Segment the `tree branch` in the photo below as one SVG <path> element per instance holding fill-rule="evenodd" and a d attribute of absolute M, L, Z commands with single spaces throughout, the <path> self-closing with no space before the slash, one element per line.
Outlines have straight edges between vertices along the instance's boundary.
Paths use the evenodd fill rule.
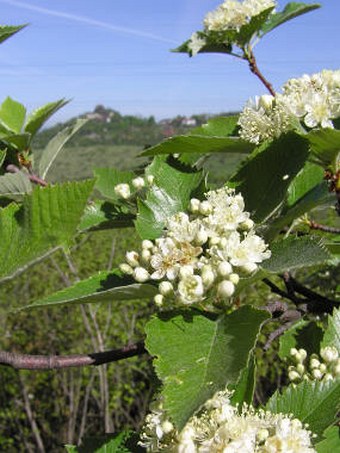
<path fill-rule="evenodd" d="M 33 172 L 29 167 L 28 172 L 29 172 L 27 175 L 28 179 L 32 182 L 43 187 L 47 186 L 48 184 L 46 181 L 35 174 Z M 6 171 L 10 173 L 17 173 L 21 170 L 18 167 L 12 164 L 8 164 L 6 168 Z"/>
<path fill-rule="evenodd" d="M 340 234 L 340 228 L 333 227 L 325 225 L 320 224 L 311 220 L 308 223 L 310 229 L 322 231 L 327 233 L 336 234 Z"/>
<path fill-rule="evenodd" d="M 0 351 L 0 365 L 9 366 L 16 369 L 45 370 L 58 369 L 72 367 L 81 367 L 91 365 L 96 366 L 117 361 L 131 357 L 141 355 L 147 353 L 142 340 L 140 342 L 117 349 L 101 352 L 97 352 L 89 354 L 84 354 L 63 356 L 31 355 L 12 353 L 4 351 Z"/>
<path fill-rule="evenodd" d="M 274 98 L 276 94 L 272 85 L 264 76 L 258 68 L 255 56 L 251 49 L 246 49 L 248 50 L 244 51 L 245 57 L 247 60 L 249 64 L 250 71 L 260 79 L 260 80 L 269 92 Z"/>

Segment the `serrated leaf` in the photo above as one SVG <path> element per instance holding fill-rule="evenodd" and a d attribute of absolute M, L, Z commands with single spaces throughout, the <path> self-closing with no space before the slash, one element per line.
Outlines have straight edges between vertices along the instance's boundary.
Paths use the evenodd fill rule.
<path fill-rule="evenodd" d="M 24 129 L 27 132 L 33 135 L 35 135 L 45 122 L 57 111 L 68 103 L 69 101 L 64 99 L 60 99 L 60 100 L 53 102 L 48 103 L 42 106 L 31 112 L 26 121 Z"/>
<path fill-rule="evenodd" d="M 326 438 L 320 442 L 318 442 L 315 446 L 317 453 L 329 453 L 331 452 L 336 453 L 340 451 L 340 428 L 337 426 L 332 426 L 328 428 L 325 431 L 322 436 Z"/>
<path fill-rule="evenodd" d="M 77 119 L 75 123 L 71 126 L 69 126 L 64 129 L 51 139 L 42 153 L 39 164 L 39 174 L 43 180 L 45 179 L 48 172 L 64 146 L 72 137 L 87 121 L 87 119 Z"/>
<path fill-rule="evenodd" d="M 0 26 L 0 43 L 4 42 L 6 40 L 27 26 L 27 24 L 22 24 L 24 25 L 12 26 Z"/>
<path fill-rule="evenodd" d="M 263 26 L 266 22 L 272 11 L 273 11 L 274 7 L 266 9 L 259 14 L 255 16 L 253 16 L 249 22 L 241 27 L 235 38 L 239 46 L 244 46 L 250 42 L 254 35 L 258 35 Z"/>
<path fill-rule="evenodd" d="M 135 215 L 123 212 L 118 206 L 106 201 L 96 201 L 90 203 L 86 208 L 79 227 L 79 231 L 90 230 L 97 230 L 117 228 L 132 227 L 134 226 Z"/>
<path fill-rule="evenodd" d="M 13 147 L 20 151 L 24 151 L 28 150 L 31 138 L 31 135 L 27 133 L 23 133 L 21 134 L 10 134 L 3 137 L 3 141 Z"/>
<path fill-rule="evenodd" d="M 137 219 L 135 223 L 138 234 L 144 239 L 154 239 L 160 236 L 168 218 L 177 212 L 186 210 L 192 193 L 200 184 L 203 178 L 202 172 L 188 172 L 180 170 L 167 163 L 164 157 L 156 157 L 150 166 L 146 168 L 145 176 L 154 176 L 154 182 L 149 191 L 145 201 L 138 200 L 138 210 Z"/>
<path fill-rule="evenodd" d="M 198 53 L 218 53 L 229 54 L 232 50 L 232 45 L 230 40 L 228 40 L 227 35 L 223 41 L 214 38 L 213 34 L 206 34 L 202 32 L 197 32 L 200 36 L 205 38 L 206 44 L 200 49 Z M 190 47 L 190 39 L 189 39 L 176 48 L 171 50 L 172 52 L 181 53 L 186 53 L 192 56 L 192 51 Z"/>
<path fill-rule="evenodd" d="M 114 189 L 117 184 L 124 183 L 129 184 L 131 189 L 133 188 L 130 184 L 135 175 L 132 171 L 121 171 L 114 168 L 95 168 L 93 172 L 96 178 L 96 182 L 95 187 L 105 198 L 116 201 L 120 199 L 116 193 Z"/>
<path fill-rule="evenodd" d="M 324 177 L 324 172 L 320 166 L 307 162 L 303 168 L 292 182 L 288 189 L 287 206 L 291 207 L 299 200 L 303 197 L 322 181 Z"/>
<path fill-rule="evenodd" d="M 309 267 L 325 263 L 331 258 L 329 253 L 320 241 L 320 239 L 307 236 L 303 237 L 292 237 L 272 243 L 270 247 L 272 254 L 270 258 L 264 261 L 261 265 L 262 268 L 267 271 L 273 273 L 285 272 L 290 270 Z"/>
<path fill-rule="evenodd" d="M 0 169 L 3 164 L 5 160 L 7 152 L 7 150 L 0 150 Z"/>
<path fill-rule="evenodd" d="M 287 4 L 282 12 L 274 13 L 262 27 L 261 30 L 261 36 L 262 36 L 271 31 L 275 28 L 286 22 L 299 16 L 321 7 L 321 4 L 307 4 L 300 2 L 292 2 Z"/>
<path fill-rule="evenodd" d="M 311 153 L 313 160 L 324 168 L 328 168 L 335 172 L 336 172 L 336 162 L 339 157 L 340 151 L 340 130 L 333 129 L 324 129 L 314 130 L 310 132 L 305 136 L 308 140 L 310 144 L 311 149 Z"/>
<path fill-rule="evenodd" d="M 196 154 L 217 153 L 236 153 L 249 154 L 254 149 L 254 145 L 237 137 L 221 137 L 198 135 L 187 135 L 185 136 L 180 136 L 172 137 L 150 148 L 141 154 L 141 156 L 149 156 L 169 154 L 178 154 L 192 153 Z"/>
<path fill-rule="evenodd" d="M 332 381 L 305 381 L 295 386 L 291 385 L 282 391 L 282 395 L 277 391 L 266 405 L 266 409 L 272 412 L 277 413 L 292 414 L 303 423 L 308 424 L 311 431 L 321 437 L 324 430 L 334 423 L 339 409 L 340 397 L 340 378 Z"/>
<path fill-rule="evenodd" d="M 222 316 L 216 320 L 212 320 L 196 312 L 186 312 L 180 315 L 156 318 L 152 319 L 146 326 L 147 339 L 146 346 L 151 355 L 156 357 L 154 364 L 156 371 L 164 386 L 163 392 L 165 409 L 179 430 L 200 406 L 217 391 L 237 382 L 243 369 L 248 361 L 250 353 L 254 346 L 261 324 L 269 315 L 263 311 L 259 311 L 249 306 L 245 306 L 228 315 Z"/>
<path fill-rule="evenodd" d="M 32 189 L 32 185 L 27 175 L 22 171 L 15 173 L 7 173 L 0 177 L 0 197 L 7 197 L 16 200 L 21 200 L 24 194 L 31 193 Z"/>
<path fill-rule="evenodd" d="M 124 431 L 120 433 L 112 435 L 113 434 L 108 434 L 104 436 L 90 437 L 83 440 L 80 446 L 66 445 L 65 447 L 69 453 L 130 453 L 131 451 L 128 447 L 128 443 L 133 435 L 133 431 Z M 141 451 L 138 447 L 137 448 L 134 452 Z"/>
<path fill-rule="evenodd" d="M 257 223 L 263 221 L 271 215 L 281 204 L 285 198 L 288 188 L 292 181 L 305 164 L 308 156 L 308 143 L 306 140 L 294 133 L 289 133 L 274 141 L 266 145 L 248 158 L 236 173 L 231 179 L 232 183 L 237 186 L 237 190 L 243 195 L 247 211 L 251 212 L 252 218 Z"/>
<path fill-rule="evenodd" d="M 42 188 L 36 186 L 32 193 L 24 196 L 23 204 L 19 206 L 13 203 L 4 208 L 0 209 L 0 279 L 9 278 L 22 271 L 30 265 L 40 259 L 56 247 L 69 245 L 74 235 L 94 184 L 93 180 L 69 183 Z"/>
<path fill-rule="evenodd" d="M 29 309 L 33 308 L 90 303 L 97 303 L 146 299 L 152 299 L 158 292 L 156 287 L 148 284 L 139 284 L 134 281 L 132 277 L 124 276 L 117 269 L 109 272 L 101 272 L 89 278 L 78 282 L 72 286 L 35 301 L 23 309 Z"/>
<path fill-rule="evenodd" d="M 291 348 L 301 349 L 305 349 L 309 355 L 313 353 L 318 353 L 320 349 L 320 344 L 322 340 L 323 336 L 323 332 L 322 328 L 318 326 L 315 322 L 308 322 L 302 319 L 296 323 L 288 330 L 284 334 L 280 336 L 279 343 L 279 351 L 278 353 L 281 359 L 285 358 L 290 357 L 290 352 Z"/>
<path fill-rule="evenodd" d="M 218 137 L 229 137 L 236 134 L 237 126 L 239 115 L 232 115 L 225 117 L 219 117 L 211 119 L 205 124 L 192 130 L 189 135 L 209 136 Z"/>
<path fill-rule="evenodd" d="M 237 383 L 233 388 L 233 392 L 231 400 L 232 405 L 237 405 L 239 404 L 241 408 L 243 403 L 252 404 L 253 400 L 254 393 L 256 381 L 256 365 L 254 357 L 254 354 L 250 354 L 248 365 L 242 371 L 239 379 Z"/>
<path fill-rule="evenodd" d="M 9 97 L 7 97 L 0 107 L 0 121 L 3 126 L 10 131 L 14 132 L 16 134 L 20 133 L 24 123 L 26 114 L 26 110 L 24 106 L 20 103 L 16 101 Z"/>
<path fill-rule="evenodd" d="M 323 348 L 327 346 L 332 346 L 336 348 L 340 353 L 340 309 L 334 309 L 333 314 L 328 316 L 328 324 L 321 346 Z"/>

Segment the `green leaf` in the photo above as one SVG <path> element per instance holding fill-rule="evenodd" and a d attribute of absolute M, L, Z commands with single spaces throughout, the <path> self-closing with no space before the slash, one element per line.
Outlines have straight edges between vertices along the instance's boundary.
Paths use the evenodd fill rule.
<path fill-rule="evenodd" d="M 324 172 L 320 166 L 307 162 L 303 168 L 292 182 L 288 189 L 287 206 L 291 207 L 299 200 L 303 197 L 322 181 L 324 177 Z"/>
<path fill-rule="evenodd" d="M 284 23 L 301 15 L 321 7 L 321 4 L 307 4 L 300 2 L 292 2 L 287 4 L 282 12 L 276 13 L 270 16 L 268 21 L 262 26 L 261 31 L 261 36 L 262 36 Z"/>
<path fill-rule="evenodd" d="M 187 209 L 192 193 L 200 184 L 203 178 L 202 172 L 188 172 L 177 169 L 172 166 L 162 157 L 156 157 L 150 166 L 146 170 L 146 176 L 150 175 L 154 176 L 154 182 L 149 191 L 145 201 L 138 200 L 138 210 L 137 219 L 135 223 L 138 234 L 144 239 L 154 239 L 160 236 L 165 225 L 166 220 L 172 215 L 176 213 Z"/>
<path fill-rule="evenodd" d="M 254 356 L 253 354 L 250 354 L 248 366 L 242 370 L 239 380 L 233 388 L 233 393 L 231 399 L 232 406 L 239 404 L 241 408 L 243 403 L 252 404 L 253 400 L 254 393 L 256 381 L 256 366 Z"/>
<path fill-rule="evenodd" d="M 16 101 L 9 97 L 7 97 L 0 107 L 0 121 L 3 126 L 10 131 L 15 132 L 13 133 L 19 134 L 25 121 L 26 111 L 25 107 L 20 103 Z"/>
<path fill-rule="evenodd" d="M 236 173 L 231 179 L 231 182 L 237 186 L 237 190 L 243 195 L 247 211 L 251 212 L 253 220 L 258 223 L 265 220 L 275 212 L 285 199 L 288 188 L 294 178 L 302 168 L 308 157 L 308 143 L 306 140 L 294 133 L 289 133 L 259 149 L 258 152 L 254 153 L 244 162 Z"/>
<path fill-rule="evenodd" d="M 152 156 L 162 154 L 177 154 L 192 153 L 196 154 L 217 153 L 236 153 L 249 154 L 254 149 L 254 145 L 237 137 L 217 137 L 208 135 L 192 135 L 172 137 L 148 149 L 140 155 L 145 156 Z"/>
<path fill-rule="evenodd" d="M 123 212 L 120 207 L 106 201 L 96 201 L 90 203 L 86 208 L 79 227 L 79 231 L 90 230 L 97 230 L 130 227 L 134 226 L 135 215 Z"/>
<path fill-rule="evenodd" d="M 205 124 L 192 130 L 190 133 L 190 135 L 221 137 L 229 137 L 236 134 L 239 115 L 232 115 L 225 117 L 219 117 L 211 119 Z"/>
<path fill-rule="evenodd" d="M 24 194 L 31 193 L 32 189 L 32 185 L 27 175 L 22 171 L 15 173 L 7 173 L 0 177 L 0 197 L 7 197 L 11 198 L 15 200 L 21 200 Z"/>
<path fill-rule="evenodd" d="M 147 299 L 152 299 L 157 293 L 157 287 L 147 284 L 138 284 L 130 277 L 122 275 L 120 271 L 116 270 L 108 272 L 101 272 L 85 280 L 80 281 L 72 286 L 40 299 L 23 308 L 28 309 L 40 307 L 48 307 L 64 305 L 68 305 L 90 303 L 97 303 Z"/>
<path fill-rule="evenodd" d="M 198 53 L 217 53 L 230 54 L 232 50 L 232 45 L 230 41 L 227 37 L 223 41 L 213 38 L 215 37 L 211 34 L 208 35 L 203 32 L 198 31 L 198 34 L 206 39 L 206 44 L 200 49 Z M 172 49 L 172 52 L 182 53 L 186 53 L 192 56 L 192 52 L 190 48 L 190 39 L 174 49 Z"/>
<path fill-rule="evenodd" d="M 39 164 L 39 174 L 43 180 L 45 179 L 47 174 L 58 155 L 64 146 L 72 137 L 87 121 L 86 119 L 78 119 L 72 126 L 68 126 L 51 139 L 42 153 Z"/>
<path fill-rule="evenodd" d="M 262 268 L 267 271 L 273 273 L 285 272 L 285 271 L 313 266 L 327 262 L 331 258 L 329 253 L 319 239 L 307 236 L 301 237 L 292 237 L 272 243 L 270 247 L 272 254 L 270 258 L 264 261 L 261 265 Z"/>
<path fill-rule="evenodd" d="M 69 183 L 44 188 L 36 187 L 30 195 L 25 195 L 23 203 L 20 207 L 13 203 L 4 208 L 0 209 L 0 280 L 9 278 L 22 271 L 30 265 L 43 257 L 57 247 L 69 245 L 75 233 L 86 205 L 87 200 L 93 188 L 94 180 Z"/>
<path fill-rule="evenodd" d="M 336 426 L 332 426 L 328 428 L 325 431 L 322 436 L 326 438 L 320 442 L 318 442 L 315 446 L 317 453 L 328 453 L 332 452 L 336 453 L 340 451 L 340 428 Z"/>
<path fill-rule="evenodd" d="M 163 384 L 164 407 L 179 430 L 200 406 L 217 391 L 234 384 L 239 380 L 241 371 L 247 365 L 250 353 L 255 344 L 261 325 L 269 315 L 263 311 L 259 311 L 249 306 L 245 306 L 228 315 L 222 316 L 216 320 L 212 320 L 197 312 L 188 311 L 176 316 L 164 316 L 152 319 L 146 326 L 147 339 L 146 346 L 151 355 L 156 357 L 154 363 L 158 377 L 162 380 Z"/>
<path fill-rule="evenodd" d="M 301 349 L 301 348 L 306 350 L 308 354 L 318 353 L 320 349 L 320 344 L 322 340 L 323 336 L 323 332 L 322 328 L 318 326 L 315 322 L 308 322 L 302 319 L 296 323 L 280 337 L 279 342 L 279 351 L 278 353 L 281 359 L 285 358 L 290 357 L 290 352 L 291 348 Z"/>
<path fill-rule="evenodd" d="M 96 182 L 95 187 L 104 197 L 115 201 L 120 200 L 120 197 L 116 194 L 114 189 L 117 184 L 124 183 L 129 184 L 131 189 L 132 189 L 130 184 L 135 175 L 132 171 L 121 171 L 114 168 L 94 168 L 94 175 L 96 178 Z"/>
<path fill-rule="evenodd" d="M 332 381 L 305 381 L 295 386 L 290 385 L 281 394 L 277 391 L 266 405 L 266 409 L 272 412 L 277 413 L 292 414 L 302 422 L 309 425 L 309 429 L 320 437 L 324 430 L 334 423 L 339 409 L 340 401 L 340 378 Z"/>
<path fill-rule="evenodd" d="M 108 434 L 104 436 L 101 436 L 85 438 L 81 445 L 78 447 L 71 445 L 65 445 L 66 450 L 70 453 L 129 453 L 133 451 L 128 448 L 131 438 L 135 436 L 132 431 L 124 431 L 120 433 L 112 435 L 113 434 Z M 140 449 L 138 448 L 133 450 L 135 452 L 144 450 Z"/>
<path fill-rule="evenodd" d="M 60 100 L 53 102 L 48 103 L 42 106 L 31 112 L 26 121 L 24 129 L 27 132 L 33 135 L 35 135 L 45 122 L 57 111 L 68 103 L 69 101 L 64 99 L 60 99 Z"/>
<path fill-rule="evenodd" d="M 4 41 L 12 36 L 28 25 L 26 24 L 22 25 L 14 26 L 0 26 L 0 43 L 4 42 Z"/>
<path fill-rule="evenodd" d="M 25 151 L 29 149 L 30 141 L 31 139 L 31 135 L 27 133 L 24 133 L 20 134 L 13 134 L 7 135 L 3 137 L 3 141 L 20 151 Z"/>
<path fill-rule="evenodd" d="M 340 353 L 340 309 L 334 309 L 333 314 L 328 316 L 328 326 L 325 333 L 321 346 L 323 348 L 327 346 L 332 346 L 336 348 Z"/>
<path fill-rule="evenodd" d="M 310 143 L 312 159 L 318 164 L 324 168 L 332 170 L 334 173 L 337 171 L 337 167 L 336 162 L 339 157 L 340 149 L 340 130 L 333 129 L 324 129 L 314 130 L 305 135 L 309 142 Z"/>
<path fill-rule="evenodd" d="M 270 7 L 263 11 L 259 14 L 251 18 L 250 22 L 242 26 L 240 30 L 237 34 L 236 39 L 238 45 L 243 46 L 247 45 L 255 35 L 258 35 L 263 26 L 266 22 L 272 11 L 273 11 L 274 7 Z"/>

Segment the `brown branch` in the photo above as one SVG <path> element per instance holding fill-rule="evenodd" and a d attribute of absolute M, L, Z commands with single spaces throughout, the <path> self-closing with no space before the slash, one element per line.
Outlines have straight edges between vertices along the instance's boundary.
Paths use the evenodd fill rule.
<path fill-rule="evenodd" d="M 264 76 L 258 68 L 255 56 L 251 49 L 246 49 L 248 50 L 244 52 L 244 55 L 249 64 L 250 71 L 256 76 L 257 76 L 266 88 L 274 98 L 276 94 L 272 85 Z"/>
<path fill-rule="evenodd" d="M 320 224 L 311 220 L 308 223 L 310 229 L 323 231 L 324 232 L 334 234 L 340 234 L 340 228 L 333 227 L 325 225 Z"/>
<path fill-rule="evenodd" d="M 43 187 L 47 186 L 48 184 L 45 180 L 34 174 L 32 170 L 28 168 L 29 172 L 27 175 L 28 179 L 32 182 Z M 6 166 L 6 171 L 10 173 L 18 173 L 20 170 L 16 165 L 10 164 Z"/>
<path fill-rule="evenodd" d="M 89 354 L 83 354 L 64 356 L 32 355 L 20 354 L 12 353 L 4 351 L 0 351 L 0 365 L 10 366 L 16 369 L 45 370 L 58 369 L 72 367 L 81 367 L 91 365 L 96 366 L 121 360 L 131 357 L 141 355 L 147 353 L 147 352 L 144 346 L 144 342 L 140 341 L 140 342 L 117 349 L 101 352 L 97 352 Z"/>

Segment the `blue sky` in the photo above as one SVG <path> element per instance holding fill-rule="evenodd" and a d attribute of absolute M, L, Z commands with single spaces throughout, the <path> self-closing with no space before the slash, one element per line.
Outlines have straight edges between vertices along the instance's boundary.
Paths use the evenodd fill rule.
<path fill-rule="evenodd" d="M 199 55 L 194 58 L 168 52 L 189 37 L 193 31 L 200 29 L 204 15 L 219 4 L 218 0 L 6 0 L 0 0 L 2 23 L 7 25 L 29 23 L 27 28 L 0 46 L 0 101 L 9 95 L 23 103 L 30 110 L 50 101 L 65 97 L 73 100 L 56 115 L 53 121 L 61 121 L 93 109 L 99 103 L 124 113 L 146 116 L 153 115 L 158 119 L 174 116 L 178 114 L 215 113 L 241 109 L 248 98 L 266 92 L 261 84 L 249 71 L 245 63 L 224 55 Z M 340 15 L 340 2 L 336 0 L 323 0 L 321 9 L 311 12 L 284 25 L 265 37 L 255 49 L 260 67 L 277 90 L 288 78 L 319 71 L 324 68 L 339 69 L 340 53 L 338 31 Z M 280 0 L 279 9 L 283 8 L 288 2 Z"/>

